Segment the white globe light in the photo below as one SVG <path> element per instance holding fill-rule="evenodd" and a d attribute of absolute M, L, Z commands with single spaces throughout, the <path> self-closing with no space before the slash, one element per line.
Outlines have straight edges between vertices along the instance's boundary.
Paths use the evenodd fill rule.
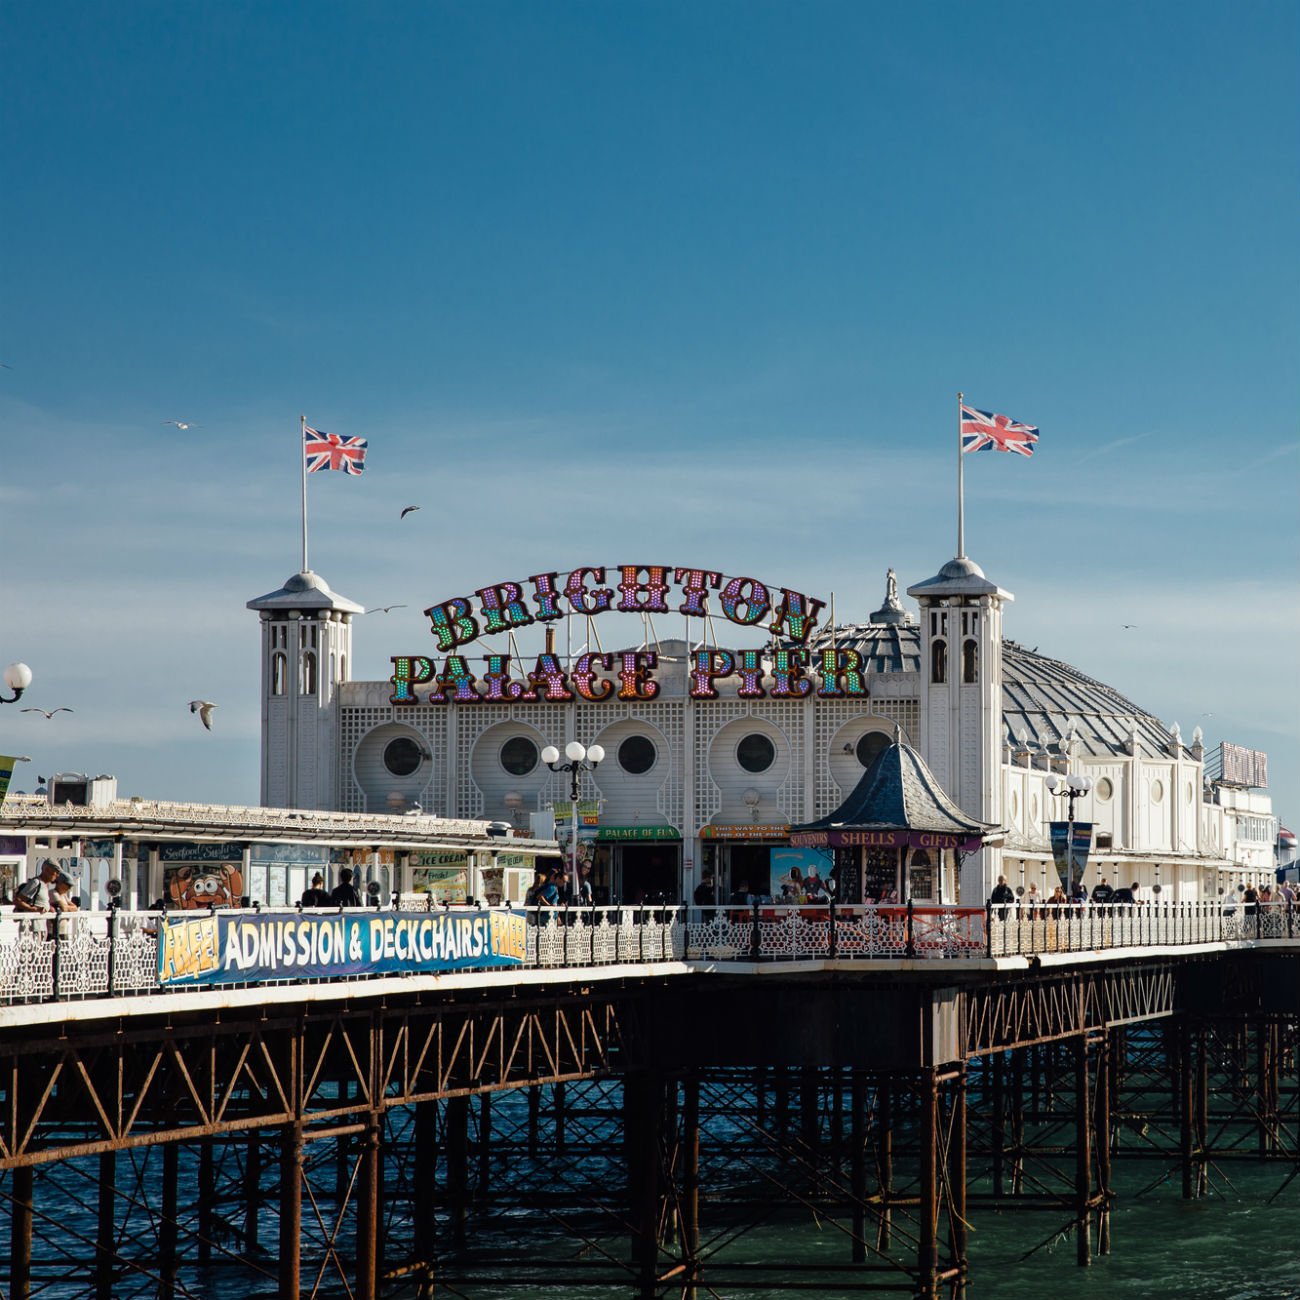
<path fill-rule="evenodd" d="M 1045 783 L 1049 792 L 1055 793 L 1060 783 L 1056 774 L 1052 774 L 1046 777 Z"/>
<path fill-rule="evenodd" d="M 565 748 L 565 755 L 570 761 L 577 762 L 581 762 L 587 756 L 587 749 L 580 743 L 575 740 L 568 743 Z"/>
<path fill-rule="evenodd" d="M 1086 776 L 1081 778 L 1080 784 L 1080 788 L 1085 794 L 1091 791 L 1093 786 L 1093 782 L 1091 778 Z"/>
<path fill-rule="evenodd" d="M 587 756 L 590 762 L 594 764 L 600 764 L 606 757 L 603 747 L 597 744 L 590 747 L 587 752 Z"/>
<path fill-rule="evenodd" d="M 6 685 L 10 690 L 23 691 L 29 687 L 33 679 L 32 671 L 25 663 L 18 662 L 8 665 L 4 671 L 4 680 Z"/>
<path fill-rule="evenodd" d="M 553 746 L 546 746 L 541 753 L 541 758 L 543 762 L 549 765 L 558 762 L 560 755 L 559 750 Z"/>

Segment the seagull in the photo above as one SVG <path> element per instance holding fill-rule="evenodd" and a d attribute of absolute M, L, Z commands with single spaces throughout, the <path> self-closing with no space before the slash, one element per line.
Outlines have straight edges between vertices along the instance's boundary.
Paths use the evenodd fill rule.
<path fill-rule="evenodd" d="M 41 713 L 49 721 L 56 713 L 65 711 L 70 713 L 74 710 L 65 706 L 61 706 L 49 711 L 34 707 L 26 707 L 19 711 L 24 712 L 32 712 Z"/>
<path fill-rule="evenodd" d="M 212 711 L 217 705 L 213 702 L 201 700 L 192 700 L 189 705 L 190 711 L 199 713 L 204 727 L 210 731 L 212 727 Z"/>
<path fill-rule="evenodd" d="M 1137 629 L 1138 625 L 1129 624 L 1120 625 L 1125 629 Z"/>
<path fill-rule="evenodd" d="M 386 613 L 395 609 L 409 607 L 404 604 L 397 604 L 384 607 L 377 607 L 370 609 L 363 610 L 364 615 L 376 612 L 382 612 Z"/>
<path fill-rule="evenodd" d="M 171 425 L 178 429 L 183 431 L 198 426 L 190 422 L 174 420 L 168 420 L 163 422 L 164 425 Z"/>
<path fill-rule="evenodd" d="M 404 519 L 409 513 L 417 511 L 421 508 L 417 505 L 409 505 L 403 508 L 399 517 L 400 519 Z"/>

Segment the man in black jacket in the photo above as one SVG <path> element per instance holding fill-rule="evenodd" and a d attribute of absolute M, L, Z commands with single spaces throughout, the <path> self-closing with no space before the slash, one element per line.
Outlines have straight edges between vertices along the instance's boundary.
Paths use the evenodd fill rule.
<path fill-rule="evenodd" d="M 340 882 L 331 893 L 330 898 L 331 905 L 342 907 L 361 907 L 361 900 L 357 890 L 353 884 L 353 871 L 349 868 L 343 868 L 340 872 Z"/>
<path fill-rule="evenodd" d="M 1014 892 L 1007 883 L 1005 876 L 999 876 L 998 881 L 990 897 L 990 903 L 998 908 L 998 916 L 1005 919 L 1007 913 L 1007 909 L 1015 900 Z"/>
<path fill-rule="evenodd" d="M 1114 893 L 1106 878 L 1102 877 L 1098 884 L 1094 887 L 1091 897 L 1094 904 L 1106 904 L 1112 902 Z"/>

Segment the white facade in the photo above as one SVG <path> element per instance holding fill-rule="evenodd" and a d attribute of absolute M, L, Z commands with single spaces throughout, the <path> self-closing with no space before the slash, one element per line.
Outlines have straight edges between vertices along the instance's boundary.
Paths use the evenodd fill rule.
<path fill-rule="evenodd" d="M 791 825 L 829 815 L 852 790 L 877 751 L 900 729 L 967 815 L 1005 828 L 1004 836 L 963 865 L 960 902 L 982 902 L 1000 873 L 1016 884 L 1054 885 L 1047 823 L 1067 818 L 1064 800 L 1047 792 L 1046 777 L 1068 771 L 1091 777 L 1094 788 L 1075 803 L 1074 818 L 1095 823 L 1094 849 L 1086 879 L 1161 888 L 1164 897 L 1203 898 L 1238 882 L 1238 867 L 1263 873 L 1277 826 L 1255 852 L 1254 818 L 1271 818 L 1264 793 L 1204 791 L 1204 755 L 1199 730 L 1188 747 L 1177 732 L 1078 670 L 1003 640 L 1003 617 L 1012 596 L 963 558 L 908 591 L 919 603 L 919 621 L 890 596 L 867 623 L 818 630 L 809 645 L 859 648 L 866 694 L 772 699 L 773 660 L 765 658 L 764 698 L 741 698 L 737 676 L 717 681 L 718 699 L 691 698 L 689 649 L 684 641 L 650 642 L 659 655 L 657 698 L 642 702 L 393 703 L 391 683 L 349 681 L 351 618 L 360 610 L 310 574 L 255 602 L 263 627 L 263 802 L 369 813 L 416 807 L 440 816 L 507 821 L 522 830 L 568 795 L 568 777 L 541 764 L 540 750 L 574 741 L 605 748 L 606 762 L 582 779 L 580 799 L 598 799 L 606 854 L 597 866 L 611 895 L 629 897 L 635 886 L 687 898 L 706 867 L 728 888 L 741 872 L 762 871 L 762 848 L 780 849 Z M 319 663 L 315 694 L 295 670 L 277 696 L 276 653 L 300 662 L 314 634 Z"/>

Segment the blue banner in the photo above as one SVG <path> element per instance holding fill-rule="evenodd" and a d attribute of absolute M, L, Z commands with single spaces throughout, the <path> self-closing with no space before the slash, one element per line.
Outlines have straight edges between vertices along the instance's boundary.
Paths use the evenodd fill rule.
<path fill-rule="evenodd" d="M 158 976 L 161 986 L 187 986 L 414 972 L 434 972 L 520 965 L 527 955 L 527 929 L 524 912 L 436 912 L 352 911 L 339 915 L 311 916 L 299 913 L 272 915 L 228 909 L 201 916 L 166 916 L 159 925 Z"/>
<path fill-rule="evenodd" d="M 1067 822 L 1050 822 L 1049 826 L 1050 842 L 1057 871 L 1063 887 L 1068 893 L 1072 885 L 1081 881 L 1086 868 L 1091 846 L 1093 827 L 1091 823 L 1073 822 L 1071 840 L 1071 824 Z"/>

